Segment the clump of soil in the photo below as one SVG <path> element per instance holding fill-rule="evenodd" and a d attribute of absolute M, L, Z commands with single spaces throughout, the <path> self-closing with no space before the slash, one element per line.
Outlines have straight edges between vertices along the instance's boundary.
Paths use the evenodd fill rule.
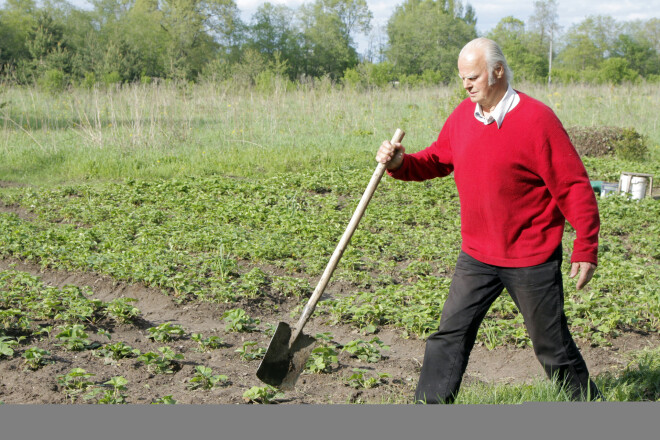
<path fill-rule="evenodd" d="M 578 126 L 573 126 L 566 129 L 569 136 L 580 156 L 594 157 L 618 155 L 631 156 L 629 157 L 620 157 L 626 160 L 626 158 L 635 159 L 639 156 L 642 157 L 646 154 L 647 146 L 645 137 L 632 128 L 628 128 L 601 126 L 592 127 Z"/>

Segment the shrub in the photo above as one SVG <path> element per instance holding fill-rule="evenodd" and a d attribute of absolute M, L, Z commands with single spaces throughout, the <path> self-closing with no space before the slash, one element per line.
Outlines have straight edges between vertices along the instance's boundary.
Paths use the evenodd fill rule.
<path fill-rule="evenodd" d="M 637 132 L 632 128 L 624 128 L 621 136 L 615 143 L 615 151 L 618 158 L 626 160 L 641 161 L 645 159 L 648 151 L 647 141 L 647 137 Z"/>
<path fill-rule="evenodd" d="M 120 83 L 122 82 L 122 78 L 118 71 L 111 71 L 113 72 L 105 73 L 103 76 L 103 83 L 106 85 L 111 85 L 115 84 Z"/>
<path fill-rule="evenodd" d="M 82 86 L 87 89 L 91 89 L 96 85 L 97 81 L 97 80 L 96 76 L 94 72 L 89 72 L 85 73 L 84 78 L 81 83 Z"/>
<path fill-rule="evenodd" d="M 613 84 L 620 84 L 623 82 L 633 82 L 639 80 L 639 73 L 629 67 L 629 62 L 623 58 L 614 57 L 604 60 L 600 67 L 598 78 L 601 82 Z"/>
<path fill-rule="evenodd" d="M 356 88 L 361 85 L 361 76 L 359 72 L 354 68 L 347 68 L 344 72 L 342 81 L 344 85 L 349 87 Z"/>
<path fill-rule="evenodd" d="M 65 86 L 65 77 L 64 73 L 60 70 L 54 69 L 50 69 L 45 71 L 41 77 L 40 77 L 38 82 L 41 87 L 46 90 L 53 93 L 61 92 Z"/>

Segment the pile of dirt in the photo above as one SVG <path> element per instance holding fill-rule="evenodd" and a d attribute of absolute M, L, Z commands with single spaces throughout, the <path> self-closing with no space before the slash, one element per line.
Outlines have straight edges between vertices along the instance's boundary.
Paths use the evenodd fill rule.
<path fill-rule="evenodd" d="M 569 136 L 580 156 L 595 157 L 616 155 L 622 159 L 639 159 L 644 157 L 647 151 L 646 138 L 632 128 L 613 127 L 605 126 L 588 127 L 582 126 L 573 126 L 566 129 Z"/>

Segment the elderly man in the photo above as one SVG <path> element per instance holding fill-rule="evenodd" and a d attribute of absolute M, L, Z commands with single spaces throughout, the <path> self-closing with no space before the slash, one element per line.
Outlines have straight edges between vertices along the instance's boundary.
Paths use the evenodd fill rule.
<path fill-rule="evenodd" d="M 586 365 L 570 334 L 563 308 L 563 288 L 560 268 L 562 257 L 561 240 L 566 219 L 577 232 L 571 259 L 571 279 L 580 273 L 576 284 L 579 290 L 588 283 L 596 269 L 599 225 L 598 206 L 585 169 L 563 126 L 551 109 L 540 102 L 510 87 L 511 72 L 498 45 L 491 40 L 479 38 L 468 43 L 458 55 L 458 72 L 468 96 L 447 119 L 436 141 L 427 148 L 414 154 L 405 154 L 403 145 L 384 141 L 375 160 L 387 164 L 388 173 L 396 179 L 417 181 L 446 176 L 453 172 L 460 199 L 462 244 L 448 296 L 443 308 L 438 331 L 429 337 L 415 397 L 417 403 L 435 403 L 452 402 L 457 394 L 481 322 L 495 299 L 506 289 L 522 314 L 537 357 L 549 377 L 559 379 L 575 400 L 602 398 L 596 386 L 590 379 Z"/>

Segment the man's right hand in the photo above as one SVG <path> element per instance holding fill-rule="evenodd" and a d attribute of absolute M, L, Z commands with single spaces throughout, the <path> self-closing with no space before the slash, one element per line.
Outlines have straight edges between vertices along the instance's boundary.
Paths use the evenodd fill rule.
<path fill-rule="evenodd" d="M 401 167 L 403 160 L 405 149 L 401 143 L 392 143 L 386 140 L 381 145 L 377 153 L 376 158 L 377 162 L 386 164 L 386 169 L 392 171 L 393 171 Z"/>

